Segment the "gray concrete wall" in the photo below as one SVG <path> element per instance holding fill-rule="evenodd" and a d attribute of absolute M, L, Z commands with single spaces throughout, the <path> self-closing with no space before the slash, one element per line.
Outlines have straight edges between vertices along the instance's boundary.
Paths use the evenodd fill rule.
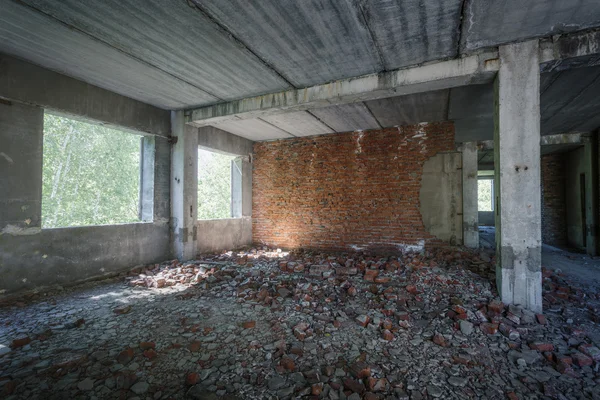
<path fill-rule="evenodd" d="M 65 285 L 127 270 L 135 265 L 156 262 L 171 258 L 169 221 L 170 215 L 169 189 L 170 145 L 164 137 L 154 136 L 154 189 L 153 222 L 132 224 L 51 229 L 41 229 L 42 146 L 43 142 L 43 106 L 65 113 L 106 122 L 116 126 L 122 125 L 127 129 L 157 135 L 169 135 L 169 114 L 163 111 L 19 61 L 0 57 L 0 97 L 7 100 L 0 103 L 0 295 L 57 285 Z"/>
<path fill-rule="evenodd" d="M 478 179 L 477 175 L 478 165 L 478 154 L 476 142 L 463 143 L 462 150 L 462 186 L 463 194 L 462 198 L 463 204 L 463 242 L 465 246 L 472 248 L 479 248 L 478 215 Z"/>
<path fill-rule="evenodd" d="M 461 153 L 440 153 L 424 162 L 420 194 L 420 209 L 423 222 L 427 231 L 439 239 L 449 243 L 459 245 L 463 244 L 462 195 L 462 173 L 461 169 L 462 161 Z"/>
<path fill-rule="evenodd" d="M 479 211 L 478 214 L 478 222 L 479 226 L 495 226 L 495 215 L 494 211 Z"/>
<path fill-rule="evenodd" d="M 565 188 L 566 198 L 567 224 L 567 237 L 568 245 L 585 251 L 583 236 L 583 226 L 581 204 L 581 196 L 580 175 L 586 173 L 585 156 L 585 152 L 584 147 L 580 147 L 566 154 Z"/>
<path fill-rule="evenodd" d="M 237 218 L 210 220 L 197 220 L 197 253 L 207 253 L 235 249 L 252 244 L 252 225 L 251 221 L 252 209 L 252 164 L 253 142 L 249 140 L 214 127 L 204 127 L 198 128 L 187 125 L 185 134 L 192 134 L 197 131 L 198 137 L 198 147 L 211 151 L 230 155 L 241 156 L 241 187 L 233 195 L 239 203 L 241 199 L 241 218 Z"/>
<path fill-rule="evenodd" d="M 241 218 L 211 220 L 201 220 L 197 221 L 198 241 L 198 253 L 206 253 L 217 252 L 225 250 L 232 250 L 247 246 L 252 244 L 252 222 L 250 217 L 243 217 Z"/>

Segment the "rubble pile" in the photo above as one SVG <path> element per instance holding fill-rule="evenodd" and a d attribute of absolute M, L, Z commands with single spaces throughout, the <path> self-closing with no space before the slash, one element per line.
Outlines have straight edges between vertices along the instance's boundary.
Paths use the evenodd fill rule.
<path fill-rule="evenodd" d="M 446 248 L 385 257 L 364 253 L 325 253 L 299 250 L 289 253 L 267 248 L 208 256 L 183 264 L 176 261 L 136 268 L 122 282 L 99 286 L 28 305 L 0 310 L 0 398 L 95 398 L 290 399 L 295 398 L 322 399 L 539 398 L 572 399 L 600 397 L 599 298 L 596 289 L 572 286 L 565 275 L 544 269 L 544 314 L 535 314 L 518 306 L 501 304 L 493 285 L 494 258 L 488 253 Z"/>

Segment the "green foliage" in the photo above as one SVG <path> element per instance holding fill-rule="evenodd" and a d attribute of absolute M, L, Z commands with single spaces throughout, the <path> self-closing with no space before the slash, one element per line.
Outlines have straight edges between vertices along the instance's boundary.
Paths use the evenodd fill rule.
<path fill-rule="evenodd" d="M 231 217 L 231 162 L 234 157 L 199 149 L 198 154 L 198 219 L 218 219 Z"/>
<path fill-rule="evenodd" d="M 139 222 L 140 159 L 141 147 L 141 136 L 101 126 L 46 113 L 44 119 L 42 212 L 42 226 L 46 228 Z"/>
<path fill-rule="evenodd" d="M 493 211 L 492 200 L 492 193 L 493 179 L 479 179 L 478 182 L 478 211 Z"/>

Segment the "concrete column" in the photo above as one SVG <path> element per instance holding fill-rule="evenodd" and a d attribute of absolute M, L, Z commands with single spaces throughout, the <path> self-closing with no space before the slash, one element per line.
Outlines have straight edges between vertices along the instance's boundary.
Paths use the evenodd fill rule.
<path fill-rule="evenodd" d="M 242 157 L 238 157 L 231 161 L 231 218 L 242 218 L 242 204 L 243 200 L 242 191 L 242 183 L 243 179 L 242 168 Z"/>
<path fill-rule="evenodd" d="M 251 157 L 250 155 L 242 160 L 242 217 L 252 217 L 252 173 L 253 175 Z"/>
<path fill-rule="evenodd" d="M 193 133 L 186 133 L 183 111 L 175 111 L 171 112 L 172 135 L 177 141 L 172 147 L 171 170 L 171 208 L 173 253 L 179 260 L 188 260 L 196 258 L 197 242 L 197 230 L 196 226 L 197 216 L 197 193 L 198 189 L 197 174 L 198 144 L 198 136 L 195 129 Z"/>
<path fill-rule="evenodd" d="M 586 250 L 587 254 L 594 256 L 598 255 L 597 249 L 598 247 L 598 198 L 598 166 L 596 162 L 598 159 L 597 134 L 589 134 L 582 137 L 584 145 L 585 181 L 585 185 L 586 231 Z"/>
<path fill-rule="evenodd" d="M 141 138 L 140 173 L 140 195 L 139 216 L 141 221 L 146 222 L 152 222 L 154 218 L 154 203 L 155 163 L 155 136 L 145 136 Z"/>
<path fill-rule="evenodd" d="M 42 108 L 18 103 L 0 102 L 0 243 L 4 233 L 21 234 L 39 233 L 41 226 L 42 176 L 42 153 L 44 112 Z M 2 251 L 0 247 L 0 265 L 2 265 Z"/>
<path fill-rule="evenodd" d="M 475 248 L 479 248 L 478 213 L 478 182 L 477 173 L 478 169 L 477 150 L 477 142 L 470 142 L 462 144 L 462 179 L 463 201 L 463 242 L 466 247 Z"/>
<path fill-rule="evenodd" d="M 503 46 L 499 48 L 500 67 L 495 84 L 495 129 L 494 138 L 497 260 L 496 273 L 498 290 L 504 303 L 521 305 L 536 312 L 542 311 L 541 240 L 540 132 L 540 98 L 539 45 L 537 39 L 526 42 Z"/>

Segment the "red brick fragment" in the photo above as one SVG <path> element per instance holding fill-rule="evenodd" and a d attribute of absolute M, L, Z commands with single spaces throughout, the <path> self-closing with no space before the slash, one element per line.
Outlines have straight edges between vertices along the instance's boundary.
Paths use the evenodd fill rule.
<path fill-rule="evenodd" d="M 536 319 L 539 324 L 546 325 L 547 321 L 545 316 L 542 314 L 536 314 Z"/>
<path fill-rule="evenodd" d="M 446 340 L 443 335 L 439 334 L 435 334 L 433 337 L 433 342 L 440 346 L 445 347 L 449 346 L 448 345 Z"/>
<path fill-rule="evenodd" d="M 295 364 L 292 358 L 284 356 L 281 360 L 280 363 L 281 366 L 285 369 L 289 371 L 294 371 L 296 367 L 295 368 Z"/>
<path fill-rule="evenodd" d="M 143 350 L 155 349 L 155 347 L 156 347 L 154 342 L 141 342 L 140 345 L 140 349 Z"/>
<path fill-rule="evenodd" d="M 593 359 L 580 352 L 576 352 L 572 354 L 572 358 L 575 365 L 580 366 L 578 367 L 591 366 L 593 363 Z"/>
<path fill-rule="evenodd" d="M 498 324 L 488 323 L 482 323 L 480 326 L 481 331 L 489 335 L 493 335 L 497 333 L 499 325 Z"/>
<path fill-rule="evenodd" d="M 498 301 L 493 301 L 488 304 L 488 310 L 493 312 L 496 313 L 502 313 L 504 310 L 504 305 L 502 302 Z"/>
<path fill-rule="evenodd" d="M 197 373 L 194 372 L 187 374 L 186 379 L 185 381 L 186 385 L 193 386 L 199 383 L 200 379 L 200 375 Z"/>
<path fill-rule="evenodd" d="M 534 342 L 529 344 L 529 347 L 534 350 L 537 350 L 543 352 L 550 352 L 554 351 L 554 347 L 553 344 L 549 343 L 539 342 Z"/>
<path fill-rule="evenodd" d="M 359 379 L 362 379 L 367 378 L 371 376 L 371 371 L 370 367 L 366 363 L 362 361 L 358 361 L 350 366 L 350 373 L 355 377 Z"/>
<path fill-rule="evenodd" d="M 11 346 L 13 349 L 16 348 L 22 347 L 30 343 L 31 342 L 31 338 L 27 336 L 25 337 L 23 337 L 15 339 L 12 341 L 12 345 Z"/>
<path fill-rule="evenodd" d="M 359 394 L 363 394 L 365 391 L 365 387 L 362 383 L 357 381 L 353 379 L 348 378 L 343 380 L 344 387 L 354 392 Z"/>
<path fill-rule="evenodd" d="M 366 270 L 365 271 L 364 278 L 365 280 L 373 282 L 378 275 L 379 274 L 379 270 L 375 269 L 368 269 Z"/>
<path fill-rule="evenodd" d="M 387 341 L 391 341 L 394 339 L 394 335 L 387 329 L 385 329 L 382 333 L 382 335 L 383 339 Z"/>
<path fill-rule="evenodd" d="M 255 327 L 256 323 L 256 321 L 247 321 L 242 323 L 242 328 L 245 329 L 250 329 Z"/>
<path fill-rule="evenodd" d="M 133 358 L 134 357 L 134 353 L 133 349 L 129 348 L 125 350 L 121 351 L 117 357 L 117 360 L 119 363 L 124 365 L 129 363 Z"/>
<path fill-rule="evenodd" d="M 152 360 L 158 356 L 157 352 L 153 349 L 150 349 L 143 352 L 144 357 L 145 357 L 150 360 Z"/>

